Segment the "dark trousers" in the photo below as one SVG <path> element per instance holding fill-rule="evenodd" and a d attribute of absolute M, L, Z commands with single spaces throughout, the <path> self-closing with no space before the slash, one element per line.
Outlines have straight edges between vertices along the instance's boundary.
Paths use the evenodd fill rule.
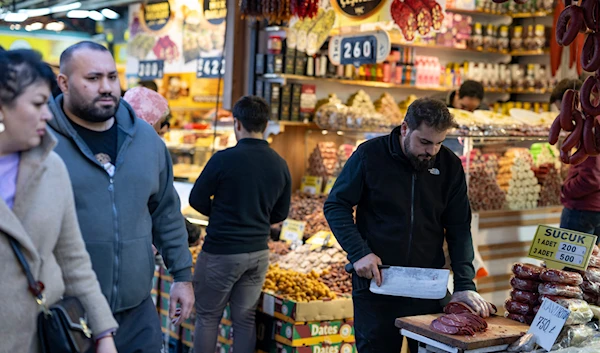
<path fill-rule="evenodd" d="M 600 243 L 600 212 L 586 211 L 575 210 L 567 208 L 564 208 L 561 217 L 561 223 L 559 227 L 590 234 L 593 234 L 598 236 L 597 242 Z"/>
<path fill-rule="evenodd" d="M 115 341 L 118 352 L 137 353 L 157 353 L 161 352 L 163 342 L 159 316 L 155 305 L 149 295 L 139 306 L 114 315 L 119 325 L 119 328 L 115 337 Z"/>
<path fill-rule="evenodd" d="M 355 334 L 358 353 L 399 353 L 401 350 L 403 338 L 395 324 L 396 319 L 402 317 L 438 313 L 442 311 L 442 303 L 438 300 L 430 300 L 396 297 L 373 294 L 365 286 L 364 281 L 360 281 L 364 283 L 358 285 L 359 289 L 353 292 Z M 411 353 L 417 353 L 418 345 L 416 341 L 408 338 L 408 345 Z M 353 278 L 353 286 L 358 280 Z"/>

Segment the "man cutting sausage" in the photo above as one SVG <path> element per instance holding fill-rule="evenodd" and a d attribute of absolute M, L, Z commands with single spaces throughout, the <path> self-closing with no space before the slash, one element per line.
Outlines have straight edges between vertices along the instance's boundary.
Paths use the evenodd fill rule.
<path fill-rule="evenodd" d="M 465 303 L 485 318 L 494 309 L 475 291 L 473 262 L 474 253 L 470 229 L 471 215 L 465 175 L 459 158 L 441 144 L 455 123 L 445 104 L 440 100 L 421 98 L 412 103 L 408 109 L 404 122 L 387 136 L 376 138 L 362 144 L 350 158 L 338 178 L 324 207 L 325 215 L 335 236 L 346 252 L 355 270 L 353 277 L 353 294 L 356 342 L 359 353 L 399 353 L 403 339 L 394 324 L 395 318 L 442 312 L 441 301 L 379 295 L 370 292 L 369 287 L 371 278 L 380 286 L 383 278 L 377 265 L 384 265 L 441 269 L 444 265 L 443 241 L 446 237 L 454 274 L 454 293 L 451 300 Z M 409 347 L 412 353 L 417 353 L 417 343 L 409 339 Z M 352 211 L 356 205 L 356 223 Z"/>

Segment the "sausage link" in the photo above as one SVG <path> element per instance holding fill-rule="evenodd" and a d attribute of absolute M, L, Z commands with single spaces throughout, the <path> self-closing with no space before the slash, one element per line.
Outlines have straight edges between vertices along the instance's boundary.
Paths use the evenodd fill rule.
<path fill-rule="evenodd" d="M 551 126 L 549 133 L 549 140 L 548 140 L 551 145 L 555 145 L 558 141 L 560 136 L 561 129 L 560 120 L 560 114 L 554 121 Z"/>
<path fill-rule="evenodd" d="M 584 123 L 582 115 L 579 111 L 575 110 L 573 113 L 572 117 L 575 122 L 575 126 L 574 130 L 570 133 L 564 141 L 561 148 L 564 151 L 570 151 L 580 143 L 582 138 Z"/>
<path fill-rule="evenodd" d="M 540 294 L 547 295 L 564 296 L 562 297 L 582 299 L 583 295 L 583 292 L 580 287 L 576 286 L 572 286 L 563 284 L 553 283 L 541 283 L 538 288 Z"/>
<path fill-rule="evenodd" d="M 556 41 L 562 46 L 569 46 L 573 42 L 584 25 L 584 17 L 582 8 L 576 5 L 569 5 L 561 12 L 556 29 Z"/>
<path fill-rule="evenodd" d="M 583 49 L 580 58 L 582 68 L 586 71 L 591 72 L 598 70 L 600 67 L 600 33 L 591 33 L 587 35 Z M 596 3 L 596 0 L 590 2 Z"/>
<path fill-rule="evenodd" d="M 511 313 L 525 315 L 530 314 L 533 312 L 533 308 L 531 305 L 524 303 L 518 302 L 514 300 L 508 298 L 505 302 L 505 309 L 509 312 Z"/>
<path fill-rule="evenodd" d="M 563 96 L 561 107 L 561 111 L 559 115 L 560 119 L 561 128 L 566 131 L 572 131 L 575 127 L 572 120 L 573 113 L 576 109 L 575 105 L 577 101 L 577 96 L 578 92 L 572 89 L 568 89 Z"/>
<path fill-rule="evenodd" d="M 536 281 L 540 281 L 540 274 L 544 268 L 532 264 L 524 263 L 515 263 L 512 267 L 512 271 L 515 276 L 520 279 Z"/>
<path fill-rule="evenodd" d="M 583 280 L 582 276 L 578 273 L 565 271 L 556 269 L 550 269 L 546 268 L 541 271 L 540 278 L 543 281 L 563 284 L 575 286 L 578 286 L 582 284 Z"/>
<path fill-rule="evenodd" d="M 593 91 L 596 91 L 597 95 L 600 91 L 600 81 L 597 77 L 591 76 L 586 79 L 581 88 L 580 93 L 581 106 L 583 111 L 587 114 L 592 116 L 596 116 L 600 115 L 600 105 L 594 106 L 591 100 Z"/>
<path fill-rule="evenodd" d="M 526 291 L 537 292 L 539 286 L 539 282 L 535 281 L 522 279 L 515 277 L 513 277 L 510 282 L 511 286 L 515 289 L 523 290 Z"/>
<path fill-rule="evenodd" d="M 514 300 L 522 303 L 533 304 L 537 303 L 539 298 L 539 294 L 534 292 L 525 291 L 516 289 L 513 289 L 510 293 L 511 298 Z"/>
<path fill-rule="evenodd" d="M 586 116 L 584 125 L 583 130 L 582 142 L 587 155 L 591 156 L 595 156 L 600 154 L 597 147 L 596 142 L 595 134 L 594 132 L 594 128 L 597 123 L 596 117 L 591 116 Z"/>

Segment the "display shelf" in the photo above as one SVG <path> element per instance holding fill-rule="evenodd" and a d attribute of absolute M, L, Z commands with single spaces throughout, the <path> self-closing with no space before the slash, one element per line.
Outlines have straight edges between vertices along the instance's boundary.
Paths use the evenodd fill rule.
<path fill-rule="evenodd" d="M 488 12 L 477 10 L 472 10 L 453 8 L 447 8 L 446 11 L 454 13 L 467 15 L 484 16 L 497 18 L 501 18 L 510 19 L 512 15 L 508 14 L 501 14 Z"/>
<path fill-rule="evenodd" d="M 264 28 L 264 31 L 269 32 L 276 32 L 287 31 L 287 27 L 283 26 L 268 26 Z"/>
<path fill-rule="evenodd" d="M 468 53 L 475 53 L 488 55 L 503 56 L 510 56 L 510 53 L 504 53 L 496 51 L 488 51 L 469 48 L 459 48 L 455 47 L 424 43 L 414 42 L 406 42 L 403 37 L 400 33 L 389 33 L 390 37 L 390 41 L 392 45 L 397 46 L 415 48 L 433 49 L 438 50 L 453 52 Z"/>
<path fill-rule="evenodd" d="M 550 50 L 548 49 L 540 49 L 540 50 L 520 51 L 514 51 L 510 52 L 511 57 L 512 56 L 542 56 L 550 54 Z"/>
<path fill-rule="evenodd" d="M 553 16 L 553 12 L 543 11 L 538 11 L 540 12 L 519 13 L 515 13 L 510 15 L 511 17 L 515 19 L 526 18 L 547 17 Z"/>

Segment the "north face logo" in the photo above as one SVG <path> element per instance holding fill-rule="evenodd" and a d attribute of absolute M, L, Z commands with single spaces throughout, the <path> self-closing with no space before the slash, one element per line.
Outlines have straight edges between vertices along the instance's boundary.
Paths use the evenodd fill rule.
<path fill-rule="evenodd" d="M 440 171 L 436 168 L 432 168 L 428 170 L 431 173 L 429 174 L 436 175 L 440 175 Z"/>

